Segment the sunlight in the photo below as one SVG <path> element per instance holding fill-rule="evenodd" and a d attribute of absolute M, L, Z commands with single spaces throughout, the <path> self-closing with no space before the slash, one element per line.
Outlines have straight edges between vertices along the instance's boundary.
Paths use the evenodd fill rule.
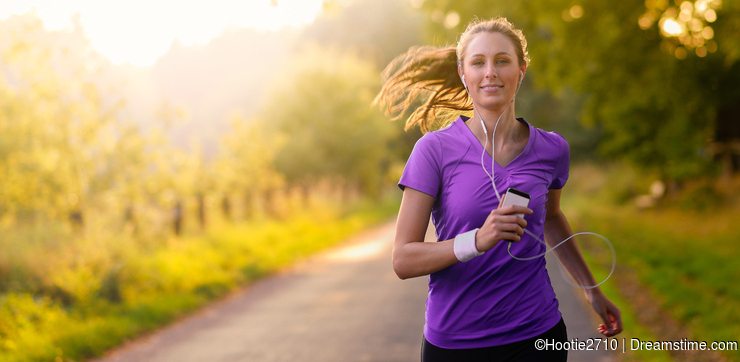
<path fill-rule="evenodd" d="M 676 36 L 680 35 L 684 33 L 684 29 L 681 24 L 672 19 L 669 18 L 664 21 L 662 25 L 662 29 L 667 35 L 672 36 Z"/>
<path fill-rule="evenodd" d="M 287 26 L 300 27 L 313 21 L 322 8 L 323 0 L 258 0 L 236 1 L 217 0 L 209 2 L 206 8 L 201 3 L 174 1 L 150 1 L 104 2 L 88 0 L 64 1 L 21 0 L 4 3 L 0 5 L 0 19 L 4 19 L 13 14 L 22 14 L 34 10 L 49 30 L 71 28 L 73 14 L 79 14 L 79 20 L 95 48 L 116 64 L 127 62 L 141 66 L 151 65 L 165 52 L 176 39 L 184 45 L 205 44 L 222 32 L 227 26 L 250 27 L 262 30 L 276 30 Z"/>
<path fill-rule="evenodd" d="M 689 51 L 693 50 L 698 57 L 705 57 L 709 53 L 717 52 L 718 44 L 713 40 L 714 30 L 709 24 L 715 22 L 717 16 L 715 10 L 721 8 L 723 0 L 695 0 L 695 2 L 687 1 L 680 2 L 676 0 L 677 7 L 668 7 L 667 3 L 650 0 L 646 2 L 647 11 L 637 20 L 641 29 L 646 30 L 650 28 L 656 19 L 660 18 L 658 26 L 662 36 L 675 44 L 667 47 L 668 51 L 679 59 L 685 59 Z"/>
<path fill-rule="evenodd" d="M 325 256 L 327 260 L 334 262 L 350 262 L 370 259 L 379 256 L 385 249 L 389 241 L 384 239 L 380 239 L 356 245 L 351 245 L 329 253 Z"/>

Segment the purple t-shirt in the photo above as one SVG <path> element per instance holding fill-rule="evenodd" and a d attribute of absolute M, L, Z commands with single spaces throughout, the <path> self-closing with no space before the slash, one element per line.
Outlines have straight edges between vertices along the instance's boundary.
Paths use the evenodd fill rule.
<path fill-rule="evenodd" d="M 561 316 L 545 265 L 545 257 L 528 261 L 514 260 L 507 252 L 508 242 L 503 241 L 486 253 L 467 262 L 460 262 L 430 275 L 424 332 L 426 339 L 438 347 L 455 349 L 488 347 L 520 341 L 545 332 L 559 322 Z M 500 204 L 489 179 L 481 165 L 483 147 L 465 123 L 467 117 L 460 117 L 446 128 L 425 134 L 415 145 L 399 182 L 401 189 L 409 187 L 435 197 L 432 216 L 438 240 L 453 239 L 456 235 L 482 226 L 490 212 Z M 535 213 L 525 216 L 528 229 L 543 239 L 545 208 L 548 190 L 562 188 L 568 178 L 569 162 L 569 146 L 561 135 L 535 128 L 519 117 L 518 121 L 529 126 L 529 137 L 525 149 L 505 167 L 496 164 L 494 180 L 501 195 L 511 186 L 532 195 L 529 206 Z M 511 244 L 511 253 L 518 257 L 534 256 L 546 250 L 544 245 L 525 233 L 520 242 Z M 489 174 L 492 160 L 486 151 L 483 161 Z"/>

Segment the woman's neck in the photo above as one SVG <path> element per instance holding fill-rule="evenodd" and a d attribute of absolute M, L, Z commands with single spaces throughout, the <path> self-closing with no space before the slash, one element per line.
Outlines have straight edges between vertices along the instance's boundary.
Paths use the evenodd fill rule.
<path fill-rule="evenodd" d="M 474 132 L 481 142 L 485 143 L 486 132 L 489 145 L 495 128 L 495 138 L 494 143 L 499 147 L 510 142 L 517 142 L 521 140 L 524 132 L 523 125 L 515 119 L 513 104 L 511 106 L 504 109 L 502 116 L 501 111 L 481 109 L 477 107 L 474 111 L 471 128 Z M 481 118 L 486 129 L 484 132 L 481 124 Z"/>

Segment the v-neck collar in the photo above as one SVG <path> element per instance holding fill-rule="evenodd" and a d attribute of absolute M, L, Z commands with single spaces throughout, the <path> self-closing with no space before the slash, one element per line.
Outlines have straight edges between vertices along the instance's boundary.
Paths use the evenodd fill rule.
<path fill-rule="evenodd" d="M 460 127 L 464 128 L 463 134 L 464 133 L 478 154 L 484 153 L 488 164 L 490 165 L 492 161 L 491 155 L 484 150 L 483 146 L 467 125 L 465 123 L 469 118 L 461 115 L 456 122 Z M 494 162 L 497 167 L 503 169 L 509 168 L 527 155 L 532 147 L 534 136 L 534 127 L 523 118 L 515 118 L 519 121 L 527 125 L 529 129 L 529 136 L 525 148 L 514 158 L 510 162 L 503 166 L 502 166 L 496 162 Z"/>

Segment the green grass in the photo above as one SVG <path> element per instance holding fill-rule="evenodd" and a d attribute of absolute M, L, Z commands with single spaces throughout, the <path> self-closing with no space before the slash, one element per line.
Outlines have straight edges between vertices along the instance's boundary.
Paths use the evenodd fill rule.
<path fill-rule="evenodd" d="M 639 209 L 630 203 L 616 204 L 613 192 L 605 191 L 610 184 L 605 181 L 603 190 L 595 187 L 589 192 L 577 186 L 564 189 L 563 204 L 577 231 L 586 230 L 606 235 L 616 247 L 618 268 L 637 276 L 638 284 L 657 297 L 653 302 L 691 333 L 681 337 L 699 341 L 738 341 L 740 334 L 740 270 L 736 263 L 740 255 L 740 230 L 737 226 L 740 205 L 724 205 L 719 208 L 699 211 L 667 206 L 648 209 Z M 616 286 L 626 281 L 620 280 L 628 273 L 618 273 L 602 288 L 625 312 L 625 336 L 651 340 L 665 340 L 664 336 L 651 335 L 653 330 L 660 330 L 660 326 L 652 325 L 640 326 L 630 298 L 622 298 Z M 611 257 L 606 246 L 597 245 L 600 241 L 582 239 L 581 244 L 599 280 L 604 279 Z M 630 357 L 628 352 L 627 360 L 655 360 L 659 356 L 653 351 L 634 351 Z M 722 353 L 728 360 L 740 360 L 740 353 L 733 351 Z M 594 176 L 591 180 L 604 179 L 604 174 Z M 590 168 L 590 173 L 607 171 Z M 699 354 L 705 358 L 709 358 L 709 354 Z"/>
<path fill-rule="evenodd" d="M 620 334 L 614 337 L 619 340 L 618 350 L 619 356 L 623 361 L 652 361 L 661 362 L 673 360 L 668 353 L 652 351 L 647 355 L 642 355 L 638 352 L 630 351 L 630 341 L 633 337 L 645 341 L 659 340 L 650 330 L 639 323 L 636 315 L 627 299 L 623 298 L 620 293 L 614 282 L 614 278 L 619 278 L 614 276 L 610 280 L 600 286 L 600 288 L 615 305 L 621 309 L 624 331 Z M 606 258 L 595 258 L 591 252 L 582 249 L 586 261 L 591 268 L 597 282 L 604 280 L 608 275 L 610 265 L 604 264 L 604 259 L 610 261 L 609 256 Z M 622 344 L 625 343 L 626 352 L 622 355 Z"/>
<path fill-rule="evenodd" d="M 142 247 L 133 242 L 115 247 L 115 240 L 100 241 L 98 249 L 79 254 L 77 259 L 70 257 L 76 247 L 55 246 L 44 249 L 43 244 L 35 245 L 41 257 L 46 257 L 56 252 L 60 262 L 54 265 L 66 266 L 49 279 L 56 282 L 55 287 L 38 290 L 59 290 L 48 295 L 20 291 L 10 292 L 0 296 L 0 361 L 77 361 L 103 354 L 107 350 L 141 334 L 166 324 L 243 285 L 282 269 L 309 255 L 333 245 L 362 230 L 387 219 L 397 210 L 399 200 L 389 199 L 382 203 L 365 203 L 343 212 L 340 208 L 323 207 L 294 213 L 284 221 L 264 220 L 235 224 L 220 222 L 203 232 L 165 240 Z M 42 264 L 28 255 L 29 249 L 18 247 L 14 252 L 30 261 L 25 264 L 13 264 L 15 269 Z M 33 276 L 37 271 L 19 270 Z"/>

